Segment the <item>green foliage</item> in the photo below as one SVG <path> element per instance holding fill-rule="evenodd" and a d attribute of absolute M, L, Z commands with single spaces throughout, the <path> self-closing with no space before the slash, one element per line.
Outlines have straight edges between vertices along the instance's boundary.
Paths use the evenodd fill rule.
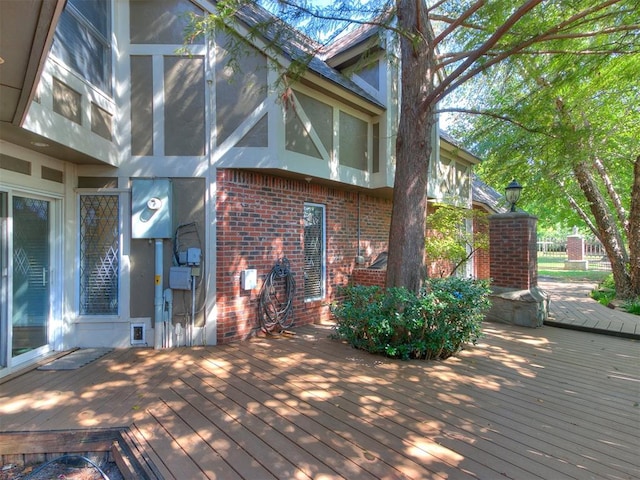
<path fill-rule="evenodd" d="M 466 263 L 477 249 L 489 247 L 488 229 L 475 229 L 471 232 L 466 229 L 466 221 L 475 219 L 477 225 L 488 223 L 488 215 L 481 211 L 462 208 L 444 204 L 438 204 L 434 212 L 428 215 L 428 227 L 431 233 L 426 239 L 425 246 L 428 261 L 446 261 L 454 266 L 451 272 L 442 272 L 442 276 L 453 275 L 457 269 Z"/>
<path fill-rule="evenodd" d="M 627 301 L 622 307 L 626 312 L 637 315 L 640 315 L 640 297 L 636 298 L 637 299 Z"/>
<path fill-rule="evenodd" d="M 609 274 L 598 286 L 598 287 L 591 292 L 591 297 L 597 301 L 601 304 L 605 306 L 609 305 L 616 295 L 615 284 L 612 274 Z"/>
<path fill-rule="evenodd" d="M 442 279 L 428 279 L 425 291 L 417 295 L 402 287 L 384 290 L 380 287 L 348 286 L 341 289 L 342 299 L 334 308 L 333 312 L 337 320 L 336 331 L 338 337 L 344 339 L 356 348 L 394 358 L 409 359 L 445 359 L 457 353 L 467 343 L 475 343 L 481 334 L 481 323 L 490 304 L 488 299 L 489 287 L 488 282 L 450 277 Z"/>
<path fill-rule="evenodd" d="M 615 300 L 617 295 L 615 282 L 612 274 L 608 274 L 602 281 L 591 293 L 591 297 L 602 305 L 607 306 L 614 300 Z M 624 302 L 621 307 L 622 309 L 631 314 L 640 315 L 640 297 L 629 299 Z"/>

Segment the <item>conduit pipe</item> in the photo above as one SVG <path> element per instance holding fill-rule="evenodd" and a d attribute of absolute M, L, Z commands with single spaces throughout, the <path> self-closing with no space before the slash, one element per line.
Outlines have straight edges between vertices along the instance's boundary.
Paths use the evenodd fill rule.
<path fill-rule="evenodd" d="M 164 313 L 163 317 L 164 321 L 163 325 L 164 329 L 164 342 L 163 347 L 168 348 L 173 348 L 173 333 L 171 328 L 173 315 L 173 292 L 170 288 L 164 289 L 163 298 L 163 302 Z"/>
<path fill-rule="evenodd" d="M 154 334 L 155 339 L 154 344 L 154 348 L 157 349 L 163 348 L 163 343 L 165 326 L 163 311 L 164 300 L 163 299 L 163 239 L 155 239 L 155 274 L 154 281 L 155 285 L 154 294 L 154 304 L 155 310 L 154 319 L 155 323 Z"/>

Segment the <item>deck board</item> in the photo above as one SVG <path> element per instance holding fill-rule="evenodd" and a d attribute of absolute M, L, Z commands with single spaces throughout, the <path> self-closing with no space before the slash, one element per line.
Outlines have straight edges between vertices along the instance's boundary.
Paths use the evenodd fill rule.
<path fill-rule="evenodd" d="M 223 441 L 227 444 L 218 449 L 219 455 L 231 457 L 228 462 L 241 468 L 239 473 L 245 478 L 312 478 L 298 468 L 295 464 L 273 450 L 276 445 L 269 443 L 272 439 L 264 438 L 256 434 L 241 421 L 227 414 L 215 404 L 211 402 L 186 383 L 182 386 L 176 385 L 172 387 L 176 395 L 184 405 L 191 405 L 202 419 L 193 425 L 201 432 L 202 438 L 211 438 L 211 443 Z M 196 388 L 199 389 L 203 387 L 202 383 L 195 382 Z"/>
<path fill-rule="evenodd" d="M 392 454 L 393 441 L 389 434 L 384 435 L 382 442 L 374 440 L 372 433 L 367 431 L 364 436 L 352 426 L 360 420 L 356 417 L 346 418 L 345 411 L 333 406 L 326 398 L 319 398 L 317 403 L 312 401 L 313 392 L 301 390 L 295 382 L 287 381 L 283 383 L 283 379 L 265 372 L 259 372 L 260 366 L 250 364 L 245 371 L 252 376 L 251 385 L 240 384 L 236 387 L 250 395 L 259 402 L 265 401 L 264 391 L 275 391 L 272 395 L 279 398 L 279 402 L 268 401 L 270 408 L 284 415 L 296 418 L 295 423 L 320 441 L 334 449 L 337 457 L 347 455 L 351 458 L 356 458 L 360 469 L 367 471 L 379 478 L 400 475 L 402 470 L 408 470 L 413 475 L 420 474 L 435 477 L 436 472 L 426 470 L 420 465 L 400 456 Z M 327 414 L 319 416 L 313 414 L 319 410 Z M 237 365 L 232 359 L 228 364 Z M 357 474 L 363 476 L 364 472 Z M 306 401 L 300 400 L 307 397 Z"/>
<path fill-rule="evenodd" d="M 295 335 L 260 339 L 229 345 L 165 350 L 137 349 L 117 350 L 75 371 L 32 371 L 0 383 L 0 432 L 27 432 L 122 427 L 159 478 L 173 479 L 227 478 L 262 479 L 369 479 L 512 478 L 623 479 L 640 478 L 640 345 L 634 340 L 550 327 L 535 330 L 490 323 L 484 325 L 485 337 L 457 357 L 438 362 L 405 362 L 369 355 L 330 338 L 327 325 L 298 328 Z"/>
<path fill-rule="evenodd" d="M 438 437 L 444 432 L 438 430 L 422 429 L 421 424 L 426 417 L 421 413 L 412 419 L 406 415 L 409 399 L 422 394 L 419 390 L 394 393 L 403 380 L 393 381 L 393 387 L 388 393 L 383 385 L 371 389 L 375 398 L 387 398 L 388 402 L 400 406 L 397 410 L 387 407 L 382 411 L 375 406 L 369 410 L 366 406 L 362 407 L 362 397 L 355 393 L 350 394 L 348 390 L 343 390 L 339 398 L 341 409 L 348 409 L 352 416 L 344 421 L 357 422 L 364 417 L 375 423 L 385 434 L 394 436 L 397 443 L 410 445 L 414 456 L 418 456 L 421 452 L 434 455 L 435 459 L 421 456 L 420 460 L 434 469 L 447 475 L 452 475 L 451 466 L 463 457 L 456 454 L 454 448 L 446 449 L 442 441 L 436 442 L 429 440 L 431 435 Z M 511 451 L 508 462 L 502 462 L 495 447 L 490 443 L 476 449 L 475 456 L 493 455 L 492 465 L 501 464 L 512 469 L 516 466 L 521 469 L 518 473 L 518 478 L 551 478 L 558 475 L 558 471 L 540 466 L 515 450 Z M 319 376 L 314 372 L 310 372 L 304 377 L 305 366 L 286 371 L 288 376 L 303 376 L 301 391 L 309 391 L 314 382 L 311 376 Z M 499 471 L 493 470 L 486 479 L 499 475 Z M 253 356 L 268 361 L 268 359 L 257 354 L 253 348 Z M 355 375 L 355 371 L 345 371 L 346 376 Z M 506 440 L 503 446 L 510 446 L 513 442 Z M 455 424 L 446 426 L 447 434 Z M 485 432 L 485 437 L 490 436 L 492 432 Z M 321 391 L 322 385 L 318 385 L 317 391 Z M 495 438 L 492 442 L 498 443 L 499 438 Z M 478 474 L 477 466 L 474 472 Z"/>

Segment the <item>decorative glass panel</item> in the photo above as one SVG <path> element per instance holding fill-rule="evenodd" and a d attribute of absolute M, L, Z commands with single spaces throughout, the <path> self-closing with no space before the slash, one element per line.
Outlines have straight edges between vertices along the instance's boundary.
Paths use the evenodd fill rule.
<path fill-rule="evenodd" d="M 80 315 L 118 315 L 119 265 L 120 250 L 119 239 L 119 203 L 117 195 L 81 195 L 80 201 Z"/>
<path fill-rule="evenodd" d="M 13 333 L 12 356 L 14 357 L 48 344 L 48 333 L 50 298 L 50 244 L 50 205 L 48 201 L 24 197 L 14 196 L 13 201 L 13 308 L 12 329 Z"/>
<path fill-rule="evenodd" d="M 305 300 L 312 300 L 324 298 L 325 272 L 325 209 L 324 205 L 310 204 L 304 204 L 304 253 L 305 257 L 304 268 L 304 296 Z"/>

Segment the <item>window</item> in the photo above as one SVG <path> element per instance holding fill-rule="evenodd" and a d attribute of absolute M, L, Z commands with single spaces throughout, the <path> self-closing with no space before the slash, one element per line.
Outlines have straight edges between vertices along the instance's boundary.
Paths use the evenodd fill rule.
<path fill-rule="evenodd" d="M 119 260 L 120 256 L 119 207 L 119 199 L 117 195 L 80 195 L 80 283 L 79 287 L 80 299 L 79 311 L 81 315 L 117 315 L 119 304 Z"/>
<path fill-rule="evenodd" d="M 108 93 L 111 93 L 111 62 L 110 31 L 111 25 L 109 0 L 68 0 L 67 4 L 61 15 L 54 37 L 52 53 L 67 66 L 82 76 L 86 81 Z"/>
<path fill-rule="evenodd" d="M 325 293 L 325 209 L 324 205 L 312 204 L 304 204 L 304 253 L 305 257 L 304 268 L 304 295 L 305 301 L 315 300 L 323 298 Z"/>

